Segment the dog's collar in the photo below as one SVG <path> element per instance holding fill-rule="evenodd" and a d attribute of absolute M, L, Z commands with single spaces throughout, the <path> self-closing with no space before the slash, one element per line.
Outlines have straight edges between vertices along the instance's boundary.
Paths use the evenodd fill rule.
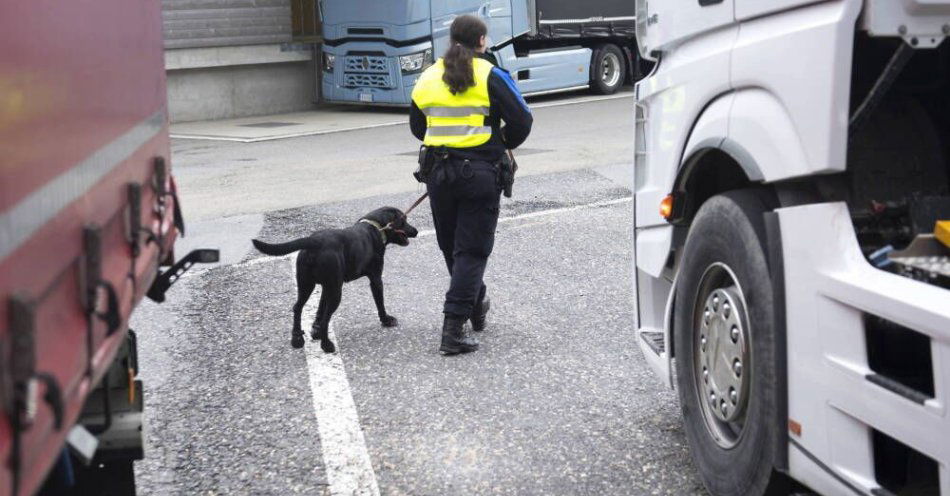
<path fill-rule="evenodd" d="M 366 218 L 364 218 L 359 220 L 360 223 L 365 223 L 370 225 L 374 227 L 379 233 L 382 239 L 384 246 L 387 242 L 386 228 L 377 222 Z"/>

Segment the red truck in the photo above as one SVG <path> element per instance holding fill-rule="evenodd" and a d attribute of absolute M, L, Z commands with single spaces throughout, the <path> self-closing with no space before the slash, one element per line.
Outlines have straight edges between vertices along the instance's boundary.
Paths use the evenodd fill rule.
<path fill-rule="evenodd" d="M 28 495 L 36 493 L 111 494 L 134 493 L 132 461 L 142 457 L 142 384 L 138 380 L 135 335 L 128 327 L 129 316 L 146 294 L 159 302 L 171 284 L 194 262 L 216 261 L 217 251 L 195 251 L 174 264 L 173 244 L 184 228 L 170 167 L 160 0 L 102 0 L 83 2 L 52 0 L 5 0 L 0 3 L 0 495 Z"/>

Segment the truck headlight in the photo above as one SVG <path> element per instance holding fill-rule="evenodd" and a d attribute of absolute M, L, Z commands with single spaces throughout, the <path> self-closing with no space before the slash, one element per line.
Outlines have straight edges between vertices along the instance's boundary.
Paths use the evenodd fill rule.
<path fill-rule="evenodd" d="M 432 49 L 430 48 L 421 52 L 400 56 L 399 61 L 400 67 L 403 74 L 409 74 L 419 72 L 432 65 Z"/>
<path fill-rule="evenodd" d="M 324 72 L 332 73 L 335 61 L 335 55 L 324 52 L 322 54 L 322 62 Z"/>

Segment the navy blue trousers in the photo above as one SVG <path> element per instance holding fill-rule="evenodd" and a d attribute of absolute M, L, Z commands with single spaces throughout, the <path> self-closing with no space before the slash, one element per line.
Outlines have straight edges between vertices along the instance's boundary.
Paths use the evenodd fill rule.
<path fill-rule="evenodd" d="M 427 188 L 439 247 L 443 254 L 451 279 L 450 285 L 445 298 L 444 313 L 463 318 L 470 316 L 476 303 L 482 300 L 487 292 L 483 277 L 494 243 L 494 236 L 499 214 L 500 189 L 496 166 L 487 162 L 450 158 L 436 164 L 428 179 Z"/>

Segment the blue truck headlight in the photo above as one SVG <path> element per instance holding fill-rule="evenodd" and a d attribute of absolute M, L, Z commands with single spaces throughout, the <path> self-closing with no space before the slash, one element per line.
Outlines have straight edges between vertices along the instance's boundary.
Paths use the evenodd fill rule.
<path fill-rule="evenodd" d="M 335 61 L 335 55 L 324 52 L 322 54 L 322 62 L 324 72 L 332 73 Z"/>
<path fill-rule="evenodd" d="M 398 57 L 401 70 L 403 74 L 409 74 L 419 72 L 432 65 L 432 49 L 430 48 L 423 51 Z"/>

